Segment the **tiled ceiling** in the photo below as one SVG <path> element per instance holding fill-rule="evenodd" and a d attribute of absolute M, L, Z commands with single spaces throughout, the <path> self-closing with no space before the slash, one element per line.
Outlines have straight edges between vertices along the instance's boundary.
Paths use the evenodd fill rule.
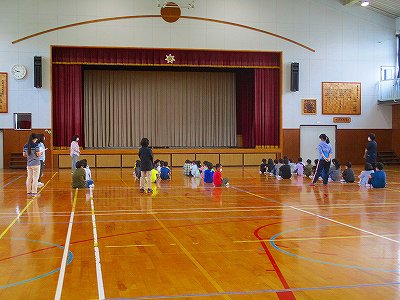
<path fill-rule="evenodd" d="M 390 17 L 395 18 L 400 17 L 400 0 L 369 0 L 370 4 L 367 8 Z M 360 5 L 362 1 L 356 0 L 358 1 L 350 0 L 342 0 L 345 5 Z"/>

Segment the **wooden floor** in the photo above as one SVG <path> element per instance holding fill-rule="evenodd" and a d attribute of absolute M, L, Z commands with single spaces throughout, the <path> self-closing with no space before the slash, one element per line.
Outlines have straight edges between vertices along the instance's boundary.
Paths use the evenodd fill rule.
<path fill-rule="evenodd" d="M 57 292 L 64 299 L 100 299 L 103 294 L 106 299 L 361 299 L 400 299 L 400 174 L 397 167 L 388 169 L 388 187 L 384 189 L 369 189 L 353 184 L 330 183 L 326 188 L 320 184 L 314 187 L 308 187 L 310 179 L 296 177 L 290 180 L 278 180 L 257 174 L 258 168 L 224 168 L 224 175 L 230 177 L 231 187 L 217 188 L 183 177 L 180 169 L 174 170 L 172 182 L 161 182 L 152 195 L 140 193 L 130 169 L 92 169 L 95 185 L 92 195 L 89 190 L 71 190 L 71 170 L 46 170 L 45 184 L 37 198 L 26 197 L 24 171 L 3 170 L 0 175 L 0 299 L 54 299 Z"/>

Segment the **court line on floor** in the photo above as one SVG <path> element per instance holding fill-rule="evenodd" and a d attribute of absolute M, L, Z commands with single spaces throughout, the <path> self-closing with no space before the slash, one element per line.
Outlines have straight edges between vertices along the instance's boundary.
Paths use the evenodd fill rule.
<path fill-rule="evenodd" d="M 142 296 L 131 298 L 109 298 L 109 300 L 126 300 L 135 299 L 139 300 L 150 299 L 177 299 L 182 298 L 205 297 L 215 297 L 227 295 L 233 296 L 263 294 L 276 293 L 299 292 L 316 291 L 329 290 L 342 289 L 361 288 L 376 287 L 399 286 L 400 282 L 388 282 L 386 283 L 358 284 L 352 285 L 338 285 L 315 287 L 294 288 L 286 289 L 267 289 L 263 290 L 241 291 L 229 291 L 221 293 L 207 293 L 171 295 L 156 295 Z"/>
<path fill-rule="evenodd" d="M 19 176 L 18 177 L 11 181 L 6 184 L 5 184 L 1 187 L 0 188 L 1 189 L 2 189 L 7 186 L 11 184 L 12 183 L 13 183 L 24 176 L 21 176 L 23 175 Z"/>
<path fill-rule="evenodd" d="M 0 240 L 2 239 L 13 226 L 25 212 L 28 208 L 34 201 L 38 199 L 38 197 L 48 184 L 55 176 L 58 172 L 55 172 L 54 174 L 46 183 L 38 193 L 38 194 L 33 197 L 27 204 L 18 214 L 14 219 L 0 235 Z"/>
<path fill-rule="evenodd" d="M 245 190 L 244 190 L 231 186 L 231 188 L 241 191 L 245 193 L 251 194 L 261 199 L 281 204 L 285 205 L 297 211 L 305 213 L 321 219 L 335 223 L 359 231 L 378 237 L 387 240 L 391 241 L 395 243 L 400 244 L 400 241 L 389 238 L 364 229 L 347 224 L 327 217 L 314 213 L 308 211 L 300 208 L 298 208 L 292 205 L 281 203 L 281 202 L 258 195 Z"/>
<path fill-rule="evenodd" d="M 222 293 L 226 292 L 223 289 L 216 281 L 208 272 L 193 256 L 184 246 L 174 234 L 165 226 L 163 222 L 158 219 L 156 215 L 152 215 L 159 224 L 167 233 L 171 238 L 178 246 L 195 266 L 196 266 L 203 275 L 214 287 L 218 292 Z M 227 294 L 223 294 L 224 299 L 231 299 Z"/>
<path fill-rule="evenodd" d="M 76 188 L 71 211 L 68 229 L 67 231 L 66 240 L 64 246 L 63 256 L 62 257 L 58 280 L 54 299 L 57 300 L 61 299 L 61 297 L 66 267 L 67 263 L 67 259 L 69 250 L 70 240 L 71 236 L 75 210 L 76 206 L 78 192 L 78 188 Z"/>
<path fill-rule="evenodd" d="M 95 211 L 93 196 L 93 190 L 91 187 L 89 190 L 90 196 L 90 200 L 92 215 L 93 236 L 95 261 L 96 265 L 96 272 L 98 291 L 98 296 L 101 300 L 105 299 L 105 294 L 103 280 L 101 264 L 100 257 L 100 253 L 98 245 L 97 230 L 96 222 Z"/>

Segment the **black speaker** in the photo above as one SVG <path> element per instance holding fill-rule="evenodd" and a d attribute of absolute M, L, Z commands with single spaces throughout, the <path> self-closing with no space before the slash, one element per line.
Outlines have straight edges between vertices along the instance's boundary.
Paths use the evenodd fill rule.
<path fill-rule="evenodd" d="M 292 63 L 291 64 L 291 78 L 290 91 L 295 92 L 295 91 L 299 91 L 299 63 L 294 62 Z"/>
<path fill-rule="evenodd" d="M 42 86 L 42 57 L 40 56 L 34 56 L 34 87 L 37 88 L 41 88 Z"/>

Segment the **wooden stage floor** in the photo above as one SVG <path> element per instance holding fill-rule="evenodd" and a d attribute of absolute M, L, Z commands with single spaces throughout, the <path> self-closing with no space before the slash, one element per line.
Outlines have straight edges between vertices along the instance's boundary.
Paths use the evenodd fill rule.
<path fill-rule="evenodd" d="M 3 170 L 0 175 L 0 299 L 54 299 L 56 294 L 63 299 L 97 299 L 103 295 L 107 299 L 368 299 L 400 299 L 400 173 L 397 167 L 388 169 L 388 187 L 384 189 L 369 189 L 353 184 L 330 183 L 326 188 L 320 184 L 314 187 L 308 187 L 310 179 L 296 177 L 290 180 L 281 180 L 259 175 L 257 167 L 249 168 L 224 168 L 224 175 L 230 177 L 231 187 L 217 188 L 182 177 L 181 169 L 173 169 L 173 181 L 161 183 L 152 195 L 139 193 L 138 183 L 134 181 L 131 169 L 92 169 L 95 185 L 92 195 L 89 190 L 71 190 L 71 170 L 46 170 L 44 187 L 36 198 L 27 197 L 25 189 L 25 170 Z"/>

